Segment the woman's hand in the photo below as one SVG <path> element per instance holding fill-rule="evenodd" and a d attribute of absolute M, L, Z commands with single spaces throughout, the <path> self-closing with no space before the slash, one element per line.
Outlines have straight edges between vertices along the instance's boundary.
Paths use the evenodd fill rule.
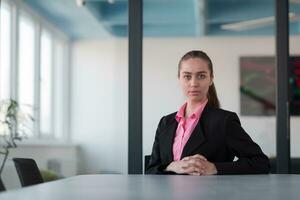
<path fill-rule="evenodd" d="M 174 161 L 167 166 L 166 171 L 172 171 L 178 174 L 190 174 L 197 173 L 195 172 L 201 173 L 201 163 L 197 161 L 185 161 L 181 160 L 179 161 Z"/>
<path fill-rule="evenodd" d="M 199 154 L 197 154 L 195 155 L 183 158 L 182 161 L 188 161 L 190 163 L 195 163 L 199 162 L 202 163 L 197 165 L 202 167 L 201 168 L 200 172 L 202 173 L 199 173 L 199 169 L 192 173 L 190 174 L 195 175 L 212 175 L 217 174 L 217 170 L 214 164 L 210 162 L 203 156 Z"/>
<path fill-rule="evenodd" d="M 205 157 L 199 154 L 197 154 L 195 155 L 186 157 L 179 161 L 174 161 L 167 166 L 166 171 L 172 171 L 178 174 L 182 174 L 199 175 L 210 175 L 217 174 L 217 170 L 214 164 L 208 161 L 207 160 Z"/>

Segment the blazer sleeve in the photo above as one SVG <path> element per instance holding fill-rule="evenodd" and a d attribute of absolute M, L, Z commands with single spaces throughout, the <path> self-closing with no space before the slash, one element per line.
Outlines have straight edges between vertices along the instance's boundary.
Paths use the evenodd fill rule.
<path fill-rule="evenodd" d="M 160 146 L 159 137 L 161 133 L 165 126 L 165 117 L 162 117 L 157 128 L 155 138 L 152 150 L 152 152 L 149 163 L 145 171 L 146 174 L 173 174 L 173 172 L 168 172 L 164 171 L 166 167 L 170 164 L 170 162 L 166 163 L 168 162 L 163 163 L 160 155 Z"/>
<path fill-rule="evenodd" d="M 259 146 L 254 142 L 252 140 L 248 134 L 244 130 L 241 126 L 240 121 L 238 117 L 235 113 L 230 113 L 230 114 L 225 121 L 226 133 L 226 146 L 230 153 L 237 157 L 238 159 L 237 161 L 229 162 L 224 162 L 214 163 L 216 167 L 219 174 L 262 174 L 269 173 L 270 167 L 269 161 L 268 157 L 264 154 Z"/>

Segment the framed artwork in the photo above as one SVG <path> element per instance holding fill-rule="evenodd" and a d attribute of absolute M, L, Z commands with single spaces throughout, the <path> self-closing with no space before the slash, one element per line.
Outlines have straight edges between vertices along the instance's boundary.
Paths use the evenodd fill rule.
<path fill-rule="evenodd" d="M 276 110 L 276 72 L 275 57 L 269 56 L 257 57 L 259 56 L 253 57 L 241 57 L 240 60 L 240 105 L 241 115 L 252 116 L 270 116 L 275 115 Z M 300 115 L 300 56 L 291 56 L 289 60 L 289 74 L 290 92 L 289 96 L 290 100 L 290 115 Z"/>

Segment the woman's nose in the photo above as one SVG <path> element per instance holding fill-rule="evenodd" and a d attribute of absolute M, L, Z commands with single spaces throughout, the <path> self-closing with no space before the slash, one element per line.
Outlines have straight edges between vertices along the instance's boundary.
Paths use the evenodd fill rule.
<path fill-rule="evenodd" d="M 192 78 L 190 84 L 192 86 L 198 86 L 198 80 L 196 78 Z"/>

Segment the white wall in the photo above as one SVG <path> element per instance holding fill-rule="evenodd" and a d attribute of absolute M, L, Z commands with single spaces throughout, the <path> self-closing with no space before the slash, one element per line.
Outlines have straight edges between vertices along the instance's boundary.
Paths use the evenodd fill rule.
<path fill-rule="evenodd" d="M 128 50 L 127 41 L 123 40 L 102 40 L 104 41 L 82 40 L 74 43 L 72 47 L 72 56 L 71 105 L 71 137 L 74 143 L 79 144 L 79 173 L 127 173 L 127 166 L 128 120 L 127 113 L 128 97 L 127 93 L 128 89 L 128 61 Z"/>
<path fill-rule="evenodd" d="M 80 164 L 79 168 L 81 173 L 95 173 L 109 171 L 127 173 L 128 117 L 128 62 L 127 58 L 128 54 L 127 40 L 112 40 L 86 40 L 75 42 L 73 46 L 73 54 L 71 108 L 71 133 L 73 141 L 79 145 L 81 150 L 79 156 Z M 184 53 L 192 49 L 201 49 L 207 52 L 213 61 L 215 73 L 215 82 L 218 94 L 223 108 L 239 113 L 239 68 L 238 64 L 240 56 L 270 56 L 275 55 L 275 37 L 212 37 L 198 39 L 182 38 L 144 39 L 143 66 L 143 150 L 144 154 L 150 154 L 156 128 L 159 120 L 162 116 L 175 111 L 185 101 L 181 93 L 177 79 L 177 65 L 179 60 Z M 275 156 L 275 117 L 240 117 L 243 126 L 254 140 L 260 145 L 265 153 L 270 156 Z M 295 144 L 300 141 L 300 136 L 296 133 L 300 127 L 299 118 L 291 118 L 292 156 L 300 156 L 300 149 Z M 291 54 L 300 54 L 300 37 L 290 39 Z"/>

